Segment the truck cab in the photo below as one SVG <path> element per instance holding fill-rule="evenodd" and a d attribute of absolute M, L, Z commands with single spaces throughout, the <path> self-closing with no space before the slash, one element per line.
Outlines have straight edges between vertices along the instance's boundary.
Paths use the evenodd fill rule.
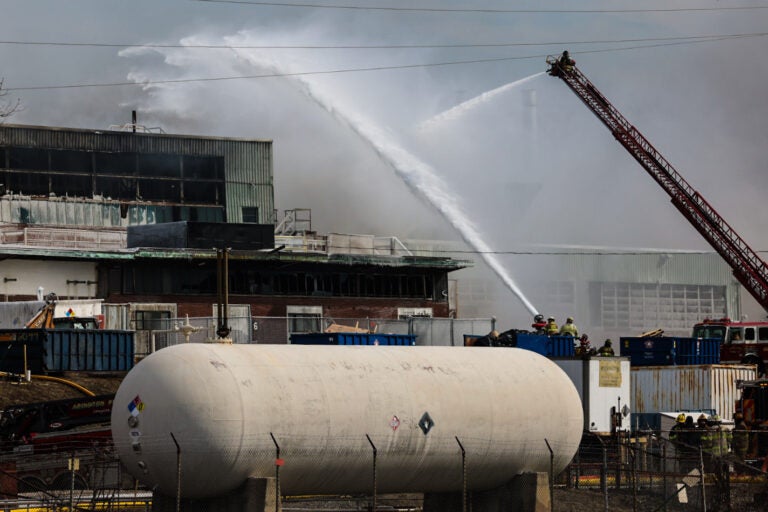
<path fill-rule="evenodd" d="M 694 325 L 692 337 L 697 338 L 709 338 L 721 340 L 721 362 L 727 363 L 757 364 L 759 373 L 764 374 L 768 363 L 768 322 L 733 321 L 729 318 L 721 318 L 719 319 L 706 319 L 700 323 Z"/>

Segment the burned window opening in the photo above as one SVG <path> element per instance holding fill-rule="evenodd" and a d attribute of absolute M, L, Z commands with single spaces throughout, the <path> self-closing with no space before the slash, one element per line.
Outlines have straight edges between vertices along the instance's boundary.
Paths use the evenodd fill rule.
<path fill-rule="evenodd" d="M 156 177 L 181 178 L 181 156 L 169 154 L 139 154 L 138 159 L 138 175 L 144 177 Z"/>
<path fill-rule="evenodd" d="M 76 173 L 91 175 L 93 170 L 93 154 L 89 152 L 66 150 L 50 150 L 50 162 L 51 160 L 50 170 L 55 172 Z"/>
<path fill-rule="evenodd" d="M 379 273 L 373 274 L 364 269 L 349 272 L 316 270 L 299 272 L 286 272 L 273 269 L 254 270 L 251 265 L 233 265 L 230 269 L 229 291 L 233 294 L 252 295 L 315 296 L 390 298 L 406 298 L 428 300 L 443 300 L 442 296 L 435 296 L 436 278 L 430 274 L 415 274 L 411 275 Z M 139 264 L 124 267 L 121 290 L 110 290 L 111 293 L 140 294 L 156 293 L 196 295 L 216 293 L 216 274 L 214 266 L 190 264 L 187 271 L 179 272 L 160 264 Z M 114 285 L 117 280 L 110 280 L 110 286 Z"/>
<path fill-rule="evenodd" d="M 242 207 L 242 223 L 259 223 L 259 211 L 258 207 L 252 207 Z"/>
<path fill-rule="evenodd" d="M 99 152 L 95 154 L 95 173 L 98 175 L 114 175 L 131 177 L 136 174 L 137 166 L 137 154 L 133 153 L 109 153 Z"/>
<path fill-rule="evenodd" d="M 64 196 L 87 197 L 99 196 L 120 201 L 152 201 L 182 204 L 211 205 L 224 205 L 225 187 L 223 157 L 186 156 L 174 154 L 143 154 L 132 152 L 102 152 L 14 147 L 0 148 L 0 166 L 6 170 L 0 174 L 0 182 L 6 191 L 20 194 L 36 196 Z M 202 216 L 208 218 L 219 216 L 215 214 Z"/>

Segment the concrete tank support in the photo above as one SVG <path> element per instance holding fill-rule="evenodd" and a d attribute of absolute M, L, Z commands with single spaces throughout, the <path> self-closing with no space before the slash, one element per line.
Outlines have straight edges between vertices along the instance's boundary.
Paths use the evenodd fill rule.
<path fill-rule="evenodd" d="M 524 473 L 515 477 L 507 484 L 497 489 L 479 492 L 473 492 L 469 497 L 469 510 L 477 512 L 551 512 L 552 508 L 549 487 L 548 473 Z M 424 497 L 423 512 L 463 512 L 464 508 L 462 501 L 463 497 L 461 491 L 451 493 L 427 493 Z"/>
<path fill-rule="evenodd" d="M 278 474 L 281 494 L 319 494 L 374 493 L 372 443 L 376 446 L 376 491 L 380 493 L 461 491 L 465 482 L 468 490 L 478 491 L 501 488 L 521 473 L 549 472 L 551 461 L 556 474 L 570 462 L 580 443 L 583 421 L 581 402 L 572 381 L 553 362 L 531 351 L 513 348 L 184 344 L 162 349 L 141 361 L 126 376 L 117 393 L 111 418 L 115 446 L 125 467 L 144 484 L 168 496 L 176 496 L 178 467 L 174 437 L 178 441 L 181 466 L 181 495 L 186 498 L 202 498 L 223 495 L 243 485 L 247 478 L 272 478 Z M 462 457 L 457 438 L 466 452 L 466 476 L 462 470 Z"/>
<path fill-rule="evenodd" d="M 282 512 L 282 503 L 278 500 L 275 478 L 248 478 L 242 486 L 225 494 L 211 498 L 189 499 L 182 499 L 180 509 L 185 512 Z M 178 512 L 176 497 L 170 497 L 154 491 L 152 501 L 152 512 Z"/>

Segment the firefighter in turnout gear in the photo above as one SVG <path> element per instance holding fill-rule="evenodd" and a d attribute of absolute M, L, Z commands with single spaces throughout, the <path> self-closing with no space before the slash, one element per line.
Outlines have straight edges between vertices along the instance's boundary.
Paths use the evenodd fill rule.
<path fill-rule="evenodd" d="M 685 429 L 686 414 L 681 413 L 677 416 L 675 425 L 670 429 L 669 439 L 673 442 L 677 443 L 679 442 L 683 442 L 685 436 L 682 431 Z"/>
<path fill-rule="evenodd" d="M 734 416 L 734 427 L 732 433 L 732 449 L 734 453 L 739 459 L 741 461 L 745 461 L 746 459 L 750 443 L 748 426 L 747 426 L 742 413 L 738 412 Z"/>
<path fill-rule="evenodd" d="M 612 342 L 610 339 L 606 339 L 603 345 L 598 350 L 598 356 L 609 357 L 615 355 L 614 351 L 612 347 Z"/>
<path fill-rule="evenodd" d="M 534 322 L 531 326 L 533 330 L 536 334 L 545 334 L 547 323 L 546 323 L 542 314 L 536 314 L 534 318 Z"/>
<path fill-rule="evenodd" d="M 548 335 L 556 335 L 559 333 L 559 329 L 555 321 L 555 317 L 550 317 L 547 319 L 547 323 L 545 329 L 545 333 Z"/>
<path fill-rule="evenodd" d="M 559 331 L 559 335 L 570 336 L 577 338 L 578 336 L 578 330 L 576 326 L 572 317 L 568 317 L 565 324 L 562 325 Z"/>
<path fill-rule="evenodd" d="M 732 440 L 732 434 L 730 430 L 724 429 L 719 415 L 716 414 L 711 416 L 708 423 L 713 433 L 713 449 L 712 454 L 719 457 L 725 456 L 729 453 Z"/>
<path fill-rule="evenodd" d="M 698 445 L 706 455 L 712 455 L 715 449 L 715 444 L 716 436 L 713 427 L 708 423 L 706 415 L 702 414 L 697 418 L 697 427 L 696 429 Z"/>
<path fill-rule="evenodd" d="M 558 61 L 558 63 L 563 71 L 572 71 L 575 65 L 575 61 L 570 56 L 567 50 L 562 53 L 562 54 Z"/>

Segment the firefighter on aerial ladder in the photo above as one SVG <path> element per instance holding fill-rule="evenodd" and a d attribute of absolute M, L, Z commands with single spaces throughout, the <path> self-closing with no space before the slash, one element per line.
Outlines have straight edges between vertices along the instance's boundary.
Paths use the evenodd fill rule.
<path fill-rule="evenodd" d="M 571 59 L 567 50 L 565 50 L 562 54 L 558 61 L 558 64 L 561 69 L 568 72 L 572 71 L 575 64 L 575 60 Z"/>

